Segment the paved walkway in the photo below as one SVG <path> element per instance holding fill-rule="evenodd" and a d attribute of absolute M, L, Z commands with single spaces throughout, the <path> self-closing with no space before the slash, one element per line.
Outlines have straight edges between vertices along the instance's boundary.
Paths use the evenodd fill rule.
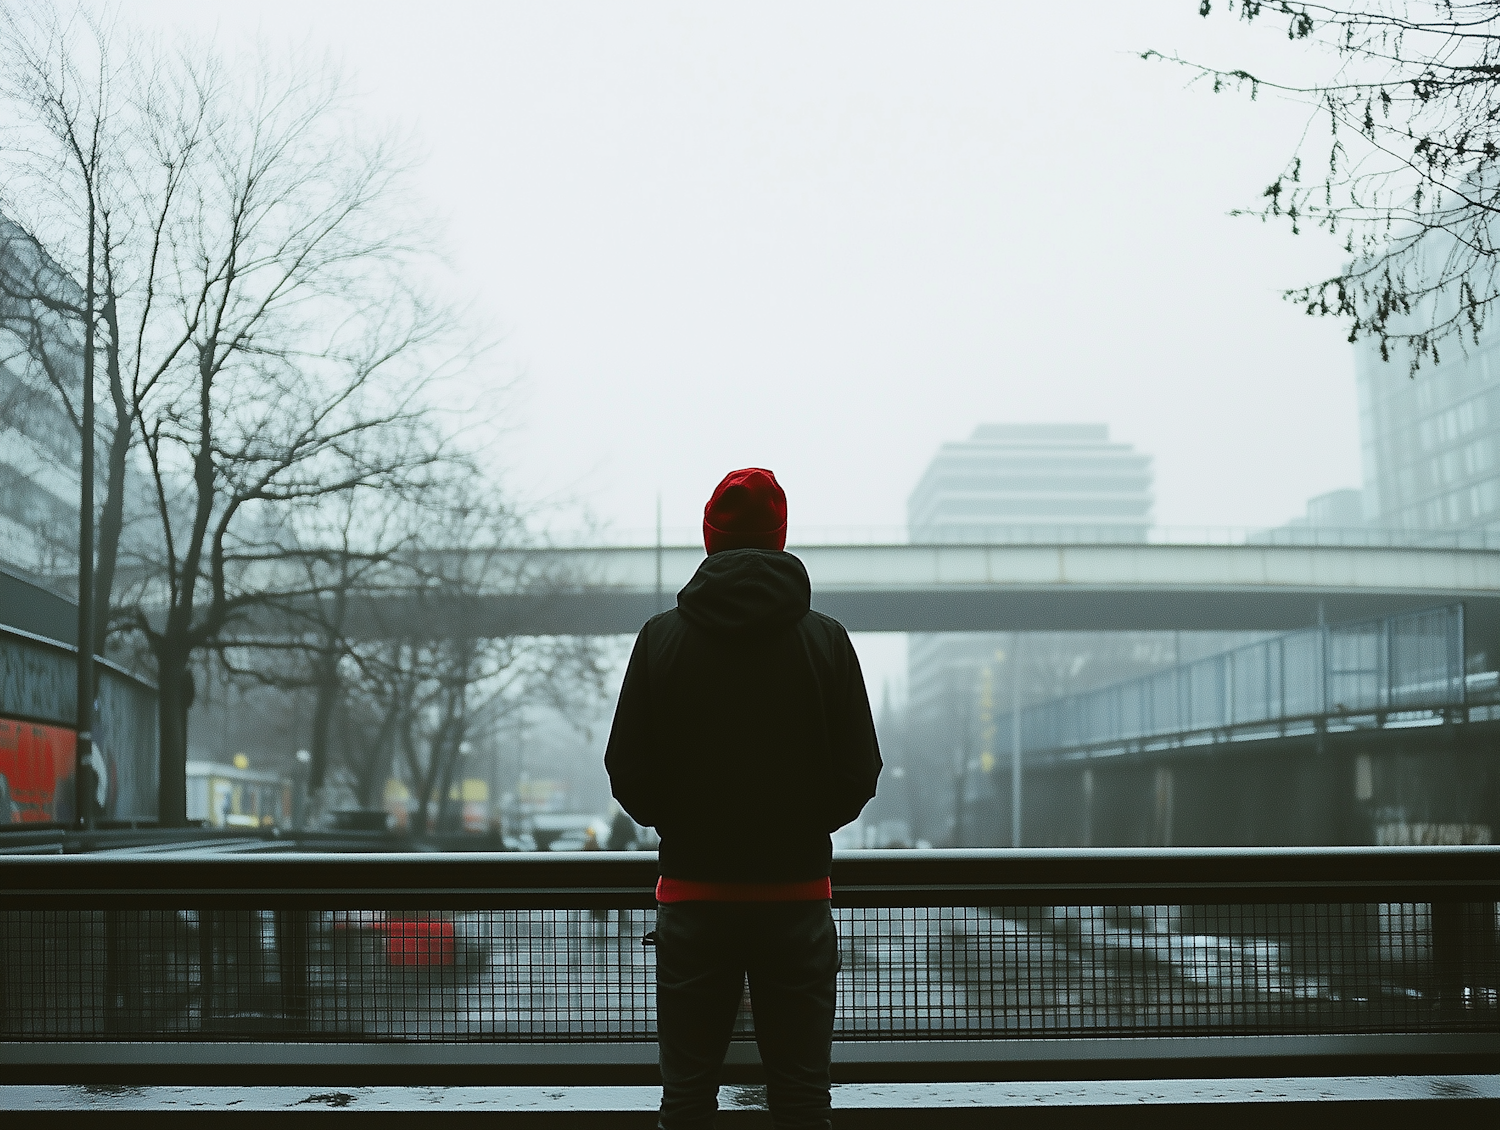
<path fill-rule="evenodd" d="M 1072 1126 L 1086 1116 L 1091 1126 L 1201 1126 L 1210 1117 L 1216 1127 L 1263 1126 L 1266 1118 L 1334 1118 L 1341 1124 L 1384 1125 L 1457 1116 L 1476 1126 L 1500 1113 L 1500 1075 L 1426 1076 L 941 1084 L 849 1084 L 834 1087 L 835 1119 L 841 1130 L 893 1127 Z M 660 1089 L 648 1087 L 368 1088 L 0 1086 L 0 1114 L 14 1114 L 28 1128 L 59 1126 L 173 1126 L 264 1125 L 267 1116 L 332 1117 L 342 1126 L 357 1120 L 385 1126 L 539 1126 L 647 1128 L 653 1125 Z M 727 1087 L 722 1089 L 719 1127 L 769 1126 L 762 1087 Z"/>

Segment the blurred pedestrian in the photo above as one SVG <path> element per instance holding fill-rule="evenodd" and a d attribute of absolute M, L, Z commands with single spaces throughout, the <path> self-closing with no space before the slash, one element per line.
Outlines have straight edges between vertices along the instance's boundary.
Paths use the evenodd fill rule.
<path fill-rule="evenodd" d="M 99 807 L 97 798 L 100 790 L 100 777 L 92 761 L 86 761 L 77 767 L 76 778 L 76 815 L 78 820 L 87 827 L 92 828 L 97 817 Z"/>
<path fill-rule="evenodd" d="M 650 619 L 639 634 L 625 676 L 605 758 L 615 798 L 638 824 L 655 827 L 660 836 L 656 948 L 658 1023 L 662 1080 L 660 1130 L 694 1130 L 712 1125 L 719 1077 L 747 977 L 772 1118 L 777 1128 L 829 1128 L 831 1047 L 840 950 L 831 912 L 831 833 L 856 818 L 874 793 L 881 764 L 863 677 L 849 637 L 839 622 L 810 610 L 811 584 L 801 560 L 785 552 L 787 499 L 770 471 L 751 467 L 725 476 L 704 508 L 705 559 L 670 610 Z"/>
<path fill-rule="evenodd" d="M 638 843 L 637 826 L 627 813 L 623 809 L 619 809 L 612 820 L 607 843 L 608 850 L 621 851 L 635 849 Z"/>

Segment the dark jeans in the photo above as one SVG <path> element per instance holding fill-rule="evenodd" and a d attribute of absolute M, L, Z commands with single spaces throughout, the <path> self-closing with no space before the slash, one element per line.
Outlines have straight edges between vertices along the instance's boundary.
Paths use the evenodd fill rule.
<path fill-rule="evenodd" d="M 713 1125 L 720 1074 L 748 974 L 756 1037 L 767 1080 L 767 1097 L 775 1127 L 826 1130 L 830 1125 L 830 1060 L 839 955 L 838 942 L 828 900 L 755 903 L 685 902 L 658 905 L 657 917 L 657 1009 L 663 1094 L 659 1125 L 662 1130 L 702 1130 Z"/>

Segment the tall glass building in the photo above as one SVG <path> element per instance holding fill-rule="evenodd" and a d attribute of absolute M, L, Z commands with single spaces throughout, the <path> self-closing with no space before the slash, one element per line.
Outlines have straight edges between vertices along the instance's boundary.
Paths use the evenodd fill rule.
<path fill-rule="evenodd" d="M 0 215 L 0 564 L 42 578 L 75 572 L 77 556 L 80 448 L 78 427 L 63 406 L 65 394 L 76 410 L 82 375 L 82 355 L 69 326 L 49 309 L 39 296 L 77 300 L 76 287 L 24 232 Z"/>
<path fill-rule="evenodd" d="M 1359 343 L 1355 363 L 1362 451 L 1363 501 L 1367 522 L 1386 528 L 1411 531 L 1500 533 L 1500 334 L 1482 335 L 1479 345 L 1450 346 L 1441 364 L 1410 374 L 1405 361 L 1383 362 L 1374 343 Z"/>

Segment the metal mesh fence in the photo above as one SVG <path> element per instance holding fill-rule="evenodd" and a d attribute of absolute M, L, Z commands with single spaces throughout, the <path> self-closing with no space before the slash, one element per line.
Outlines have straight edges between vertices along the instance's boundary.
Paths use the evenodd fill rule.
<path fill-rule="evenodd" d="M 1500 1031 L 1497 903 L 835 908 L 842 948 L 837 1039 L 849 1040 L 1377 1032 Z M 315 911 L 299 910 L 14 910 L 0 912 L 0 1038 L 34 1040 L 310 1040 L 596 1042 L 654 1040 L 654 949 L 643 942 L 655 923 L 653 910 Z M 753 1032 L 753 1004 L 746 998 L 738 1026 L 742 1037 Z"/>

